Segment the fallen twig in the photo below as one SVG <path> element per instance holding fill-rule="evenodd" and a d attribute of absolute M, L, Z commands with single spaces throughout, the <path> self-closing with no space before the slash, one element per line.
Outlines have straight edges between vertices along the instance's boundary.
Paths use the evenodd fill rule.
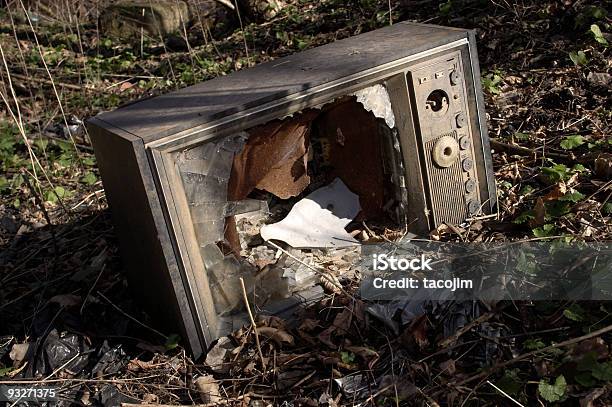
<path fill-rule="evenodd" d="M 494 139 L 490 139 L 490 145 L 493 149 L 510 153 L 523 156 L 528 156 L 538 158 L 545 156 L 552 158 L 563 159 L 568 160 L 572 158 L 567 155 L 552 152 L 548 152 L 545 154 L 534 149 L 523 147 L 502 142 L 498 140 Z"/>
<path fill-rule="evenodd" d="M 521 407 L 525 407 L 523 405 L 509 395 L 500 388 L 488 380 L 487 379 L 487 383 L 490 385 L 504 396 L 513 402 L 517 405 Z"/>
<path fill-rule="evenodd" d="M 453 384 L 455 386 L 462 386 L 466 384 L 477 380 L 481 380 L 487 377 L 493 373 L 499 370 L 530 357 L 556 349 L 572 345 L 604 334 L 612 331 L 612 325 L 609 326 L 579 337 L 564 341 L 536 350 L 520 355 L 512 359 L 495 365 L 489 369 L 477 374 L 471 376 L 461 381 Z"/>
<path fill-rule="evenodd" d="M 245 304 L 255 335 L 256 343 L 262 366 L 262 371 L 265 371 L 266 365 L 263 355 L 260 342 L 259 335 L 257 328 L 250 306 L 248 299 L 247 292 L 245 286 L 244 281 L 242 277 L 240 277 L 240 281 L 242 289 L 243 297 Z"/>
<path fill-rule="evenodd" d="M 488 312 L 484 314 L 473 320 L 458 330 L 452 335 L 448 337 L 441 340 L 437 345 L 441 348 L 446 348 L 459 339 L 460 335 L 461 336 L 476 326 L 482 323 L 487 321 L 495 315 L 495 312 Z"/>

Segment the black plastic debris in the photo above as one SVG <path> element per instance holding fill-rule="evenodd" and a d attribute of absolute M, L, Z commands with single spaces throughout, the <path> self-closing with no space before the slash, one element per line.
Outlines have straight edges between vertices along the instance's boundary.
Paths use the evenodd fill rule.
<path fill-rule="evenodd" d="M 92 369 L 91 376 L 93 378 L 115 374 L 128 364 L 129 359 L 121 345 L 117 345 L 111 348 L 105 340 L 97 354 L 98 360 Z"/>
<path fill-rule="evenodd" d="M 77 377 L 85 368 L 89 362 L 89 355 L 92 351 L 83 338 L 75 334 L 66 332 L 58 333 L 57 329 L 52 329 L 46 337 L 42 337 L 36 342 L 35 346 L 31 346 L 27 358 L 29 362 L 29 366 L 27 370 L 23 372 L 23 377 L 31 377 L 46 376 L 54 372 L 58 373 L 61 371 Z"/>
<path fill-rule="evenodd" d="M 340 389 L 344 395 L 350 399 L 357 399 L 363 397 L 369 390 L 370 386 L 368 378 L 364 374 L 358 373 L 356 374 L 348 375 L 341 378 L 334 379 L 334 381 Z"/>
<path fill-rule="evenodd" d="M 88 364 L 90 350 L 88 345 L 84 342 L 83 338 L 75 334 L 69 333 L 64 333 L 58 334 L 57 330 L 53 329 L 49 334 L 45 340 L 43 345 L 44 359 L 48 374 L 55 371 L 60 368 L 74 375 L 78 375 Z"/>
<path fill-rule="evenodd" d="M 101 406 L 106 407 L 119 407 L 123 403 L 140 403 L 140 401 L 121 393 L 119 389 L 114 385 L 106 384 L 97 392 L 93 398 L 94 403 Z"/>

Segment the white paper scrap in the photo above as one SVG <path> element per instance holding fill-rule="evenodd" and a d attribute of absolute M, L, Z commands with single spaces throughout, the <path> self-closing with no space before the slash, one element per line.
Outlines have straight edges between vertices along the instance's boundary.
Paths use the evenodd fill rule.
<path fill-rule="evenodd" d="M 261 227 L 260 234 L 264 240 L 281 240 L 296 248 L 337 248 L 357 245 L 360 243 L 351 236 L 344 229 L 360 211 L 359 197 L 348 189 L 346 185 L 337 177 L 332 183 L 313 192 L 295 204 L 285 218 L 279 222 Z"/>

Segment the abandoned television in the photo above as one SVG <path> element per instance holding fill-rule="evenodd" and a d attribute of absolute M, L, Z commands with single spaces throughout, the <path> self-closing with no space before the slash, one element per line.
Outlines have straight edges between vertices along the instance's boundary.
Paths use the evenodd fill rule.
<path fill-rule="evenodd" d="M 193 354 L 199 357 L 216 338 L 238 328 L 246 321 L 240 280 L 242 276 L 253 305 L 261 312 L 279 313 L 318 295 L 294 271 L 302 265 L 274 247 L 328 250 L 360 244 L 353 235 L 341 229 L 352 220 L 390 222 L 398 229 L 424 234 L 444 223 L 458 225 L 470 218 L 495 213 L 497 203 L 484 113 L 474 33 L 468 30 L 404 22 L 269 62 L 158 97 L 142 100 L 92 118 L 88 125 L 115 224 L 130 283 L 137 285 L 149 311 L 180 331 Z"/>

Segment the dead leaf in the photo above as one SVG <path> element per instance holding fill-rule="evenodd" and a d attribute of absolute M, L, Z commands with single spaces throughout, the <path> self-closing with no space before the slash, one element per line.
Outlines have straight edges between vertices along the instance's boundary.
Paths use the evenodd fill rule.
<path fill-rule="evenodd" d="M 567 187 L 565 183 L 563 182 L 558 182 L 560 183 L 556 184 L 552 191 L 550 192 L 545 196 L 543 198 L 544 201 L 550 201 L 559 199 L 567 193 Z"/>
<path fill-rule="evenodd" d="M 257 322 L 256 322 L 258 327 L 264 327 L 262 326 L 270 327 L 282 330 L 286 330 L 286 325 L 284 320 L 276 316 L 262 315 L 257 317 Z"/>
<path fill-rule="evenodd" d="M 427 337 L 428 320 L 426 315 L 422 314 L 411 321 L 408 327 L 406 327 L 398 339 L 407 349 L 415 349 L 415 347 L 420 351 L 429 345 L 429 340 Z"/>
<path fill-rule="evenodd" d="M 119 91 L 122 92 L 133 87 L 134 85 L 133 83 L 129 82 L 126 81 L 126 82 L 121 83 L 121 85 L 119 85 Z"/>
<path fill-rule="evenodd" d="M 226 356 L 230 356 L 228 354 L 234 347 L 231 341 L 228 337 L 221 337 L 217 342 L 214 347 L 210 350 L 206 356 L 205 364 L 209 366 L 213 371 L 221 373 L 225 373 L 229 372 L 230 367 L 226 360 Z"/>
<path fill-rule="evenodd" d="M 439 225 L 437 228 L 430 232 L 430 237 L 431 239 L 436 241 L 440 241 L 443 236 L 451 233 L 451 230 L 448 225 L 444 224 Z"/>
<path fill-rule="evenodd" d="M 333 343 L 332 338 L 331 339 L 333 333 L 334 333 L 336 329 L 337 328 L 332 325 L 320 333 L 317 337 L 321 343 L 325 344 L 331 348 L 336 348 L 337 346 Z"/>
<path fill-rule="evenodd" d="M 345 333 L 349 330 L 351 323 L 353 314 L 350 310 L 345 308 L 343 311 L 337 314 L 333 322 L 333 326 L 334 326 Z"/>
<path fill-rule="evenodd" d="M 369 369 L 372 369 L 375 364 L 379 358 L 379 354 L 375 351 L 369 348 L 361 346 L 346 346 L 345 349 L 355 354 L 365 361 Z"/>
<path fill-rule="evenodd" d="M 317 328 L 321 327 L 321 326 L 318 320 L 308 318 L 304 320 L 303 320 L 298 329 L 298 330 L 308 332 L 312 331 Z"/>
<path fill-rule="evenodd" d="M 381 378 L 379 385 L 379 388 L 382 394 L 392 397 L 396 397 L 400 400 L 406 400 L 418 393 L 418 388 L 404 376 L 398 376 L 386 375 Z"/>
<path fill-rule="evenodd" d="M 65 308 L 77 306 L 81 304 L 82 300 L 80 296 L 71 294 L 63 294 L 61 295 L 57 295 L 49 299 L 49 303 L 55 303 Z"/>
<path fill-rule="evenodd" d="M 455 374 L 456 370 L 455 362 L 452 358 L 443 362 L 441 362 L 439 366 L 442 371 L 442 373 L 448 376 L 452 376 Z"/>
<path fill-rule="evenodd" d="M 597 176 L 604 179 L 608 179 L 612 178 L 612 154 L 604 153 L 595 159 L 594 167 L 594 171 Z"/>
<path fill-rule="evenodd" d="M 26 357 L 30 347 L 30 343 L 23 343 L 21 344 L 14 344 L 9 354 L 10 359 L 14 362 L 14 366 L 17 367 L 22 364 Z"/>
<path fill-rule="evenodd" d="M 605 86 L 607 87 L 611 85 L 612 83 L 612 77 L 609 73 L 603 72 L 590 72 L 587 76 L 587 81 L 595 85 Z"/>
<path fill-rule="evenodd" d="M 261 327 L 256 331 L 261 335 L 274 341 L 277 345 L 281 346 L 284 342 L 285 343 L 292 345 L 294 344 L 294 339 L 292 335 L 287 332 L 283 330 L 271 327 Z"/>
<path fill-rule="evenodd" d="M 243 369 L 242 369 L 245 374 L 252 374 L 255 372 L 256 364 L 255 360 L 251 359 Z"/>
<path fill-rule="evenodd" d="M 587 340 L 583 341 L 575 346 L 571 351 L 570 354 L 572 361 L 578 362 L 583 359 L 586 355 L 591 354 L 595 354 L 596 359 L 599 360 L 607 359 L 609 356 L 609 351 L 608 346 L 605 341 L 601 338 L 594 338 Z"/>
<path fill-rule="evenodd" d="M 200 394 L 200 397 L 203 403 L 207 404 L 209 403 L 213 405 L 221 401 L 219 385 L 212 375 L 205 375 L 198 378 L 194 381 L 196 388 Z"/>
<path fill-rule="evenodd" d="M 159 398 L 157 395 L 149 393 L 148 393 L 143 396 L 143 402 L 151 404 L 156 404 L 159 402 Z"/>
<path fill-rule="evenodd" d="M 332 293 L 339 294 L 341 291 L 340 287 L 341 287 L 340 281 L 338 279 L 335 275 L 326 272 L 324 276 L 320 276 L 321 283 L 324 288 L 328 293 Z"/>
<path fill-rule="evenodd" d="M 534 219 L 530 220 L 529 224 L 532 228 L 536 227 L 541 226 L 545 223 L 545 219 L 546 211 L 543 199 L 540 196 L 537 200 L 533 210 L 534 212 Z"/>
<path fill-rule="evenodd" d="M 131 371 L 141 371 L 150 369 L 155 367 L 156 364 L 151 361 L 147 362 L 148 361 L 142 361 L 137 359 L 133 359 L 129 361 L 127 368 Z"/>
<path fill-rule="evenodd" d="M 318 339 L 323 343 L 332 348 L 338 347 L 332 342 L 332 336 L 339 330 L 341 335 L 347 333 L 351 325 L 352 317 L 352 312 L 348 309 L 344 309 L 343 311 L 337 314 L 331 326 L 326 329 L 318 335 Z"/>
<path fill-rule="evenodd" d="M 606 393 L 607 389 L 605 388 L 596 388 L 587 394 L 584 398 L 580 400 L 580 407 L 593 407 L 595 406 L 594 402 L 599 398 Z"/>

